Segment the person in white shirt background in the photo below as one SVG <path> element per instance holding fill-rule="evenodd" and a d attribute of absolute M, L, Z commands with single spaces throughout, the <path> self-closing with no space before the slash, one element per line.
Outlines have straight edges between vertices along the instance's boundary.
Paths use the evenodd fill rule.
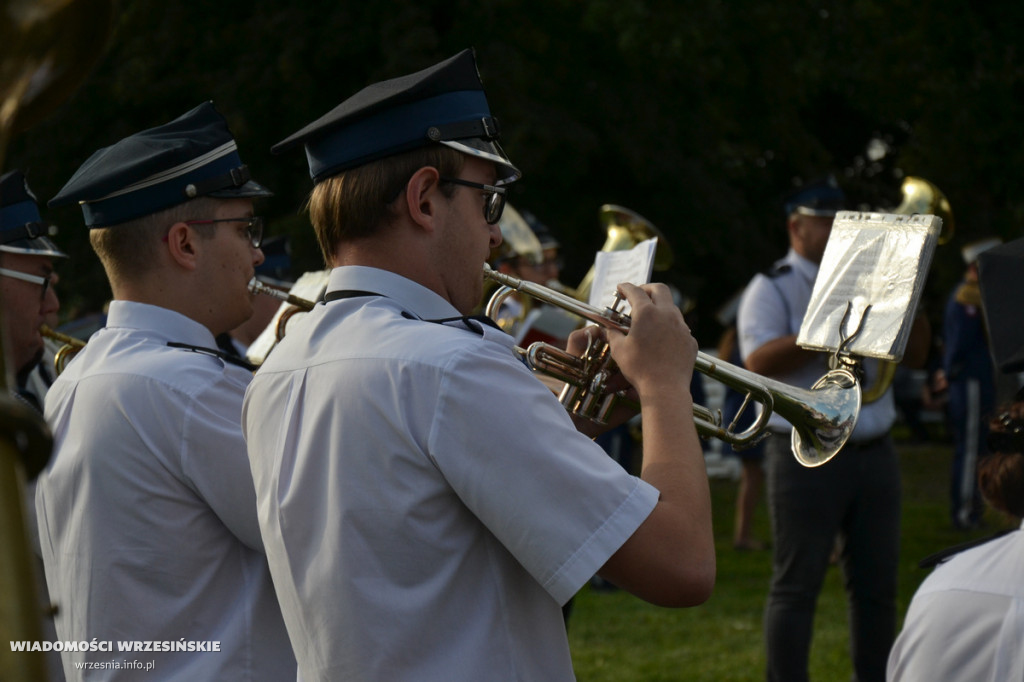
<path fill-rule="evenodd" d="M 215 336 L 242 324 L 254 311 L 248 284 L 261 260 L 262 220 L 254 214 L 254 200 L 271 193 L 250 179 L 223 116 L 207 101 L 171 122 L 134 134 L 92 154 L 49 204 L 80 203 L 92 245 L 106 271 L 113 295 L 106 321 L 47 392 L 45 416 L 54 434 L 54 456 L 39 479 L 36 503 L 47 584 L 59 610 L 55 622 L 59 640 L 118 643 L 122 640 L 156 642 L 157 650 L 125 653 L 113 648 L 62 653 L 67 679 L 139 679 L 138 662 L 148 680 L 294 680 L 296 667 L 273 588 L 257 521 L 255 495 L 240 426 L 241 399 L 253 373 L 216 347 Z M 217 650 L 174 650 L 178 644 L 216 643 Z"/>

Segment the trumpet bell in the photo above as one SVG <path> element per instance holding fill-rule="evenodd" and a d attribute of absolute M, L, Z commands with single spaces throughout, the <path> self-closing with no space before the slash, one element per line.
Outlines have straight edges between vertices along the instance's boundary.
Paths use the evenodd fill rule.
<path fill-rule="evenodd" d="M 834 457 L 848 440 L 856 425 L 862 401 L 856 378 L 849 370 L 838 369 L 831 371 L 819 379 L 808 392 L 814 398 L 805 402 L 793 401 L 792 405 L 776 405 L 775 409 L 791 423 L 795 424 L 791 438 L 792 451 L 796 459 L 803 465 L 810 468 L 820 466 Z"/>

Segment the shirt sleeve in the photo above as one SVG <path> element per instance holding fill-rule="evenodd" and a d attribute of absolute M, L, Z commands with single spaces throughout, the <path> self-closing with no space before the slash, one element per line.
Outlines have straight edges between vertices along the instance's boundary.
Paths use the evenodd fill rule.
<path fill-rule="evenodd" d="M 758 274 L 750 283 L 741 300 L 737 318 L 737 332 L 741 356 L 745 360 L 752 353 L 769 341 L 791 334 L 789 318 L 790 314 L 787 304 L 780 290 L 768 276 Z"/>
<path fill-rule="evenodd" d="M 599 569 L 649 515 L 658 499 L 658 490 L 626 472 L 589 438 L 580 434 L 553 394 L 514 358 L 493 354 L 459 354 L 446 372 L 438 402 L 438 414 L 430 440 L 430 455 L 459 497 L 546 590 L 563 604 Z"/>
<path fill-rule="evenodd" d="M 182 469 L 189 482 L 229 530 L 245 545 L 260 552 L 264 551 L 258 523 L 255 490 L 246 447 L 240 423 L 244 386 L 237 386 L 228 376 L 195 397 L 188 406 L 182 438 Z"/>

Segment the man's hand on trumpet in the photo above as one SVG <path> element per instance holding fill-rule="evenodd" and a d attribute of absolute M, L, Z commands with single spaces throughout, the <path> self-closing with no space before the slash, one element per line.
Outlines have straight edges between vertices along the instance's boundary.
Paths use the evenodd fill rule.
<path fill-rule="evenodd" d="M 567 351 L 579 357 L 593 340 L 606 339 L 615 364 L 607 385 L 609 391 L 621 396 L 604 425 L 573 415 L 578 431 L 593 437 L 627 421 L 639 412 L 639 403 L 655 399 L 667 389 L 670 395 L 682 388 L 688 393 L 693 371 L 697 346 L 667 286 L 660 284 L 635 285 L 624 283 L 619 286 L 619 292 L 632 308 L 630 329 L 626 334 L 596 326 L 589 326 L 575 332 L 569 337 Z"/>
<path fill-rule="evenodd" d="M 639 287 L 628 283 L 619 284 L 618 291 L 631 306 L 631 325 L 627 335 L 610 329 L 608 337 L 612 356 L 629 383 L 637 389 L 641 401 L 655 394 L 662 388 L 676 388 L 682 386 L 689 390 L 697 349 L 697 342 L 692 336 L 667 286 L 663 284 L 647 284 Z"/>

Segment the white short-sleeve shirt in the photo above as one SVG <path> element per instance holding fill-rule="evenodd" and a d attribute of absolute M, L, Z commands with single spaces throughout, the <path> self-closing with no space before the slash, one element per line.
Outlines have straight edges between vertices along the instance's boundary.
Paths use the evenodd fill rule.
<path fill-rule="evenodd" d="M 810 302 L 819 266 L 790 249 L 785 258 L 777 262 L 769 273 L 760 273 L 752 279 L 742 296 L 737 318 L 737 332 L 741 356 L 745 359 L 764 344 L 775 339 L 798 333 Z M 862 405 L 851 441 L 856 442 L 870 440 L 888 433 L 895 419 L 895 406 L 891 388 L 876 401 Z M 772 376 L 772 378 L 794 387 L 809 388 L 828 371 L 829 353 L 821 352 L 818 358 L 789 373 Z M 865 374 L 862 386 L 870 386 L 878 370 L 878 361 L 866 358 L 863 362 Z M 769 419 L 770 428 L 780 431 L 790 429 L 789 423 L 775 412 Z"/>
<path fill-rule="evenodd" d="M 1024 680 L 1024 539 L 1024 532 L 1017 531 L 956 555 L 934 569 L 917 590 L 908 609 L 903 628 L 895 643 L 888 660 L 887 679 L 893 682 L 925 680 L 932 682 L 956 681 L 1001 682 Z"/>
<path fill-rule="evenodd" d="M 173 311 L 141 303 L 113 301 L 107 321 L 52 386 L 46 398 L 46 417 L 55 437 L 51 462 L 38 481 L 36 500 L 41 547 L 50 595 L 60 608 L 54 621 L 60 640 L 111 642 L 113 650 L 64 653 L 64 666 L 68 679 L 134 679 L 142 673 L 132 668 L 83 669 L 75 663 L 103 664 L 130 659 L 154 664 L 146 680 L 294 680 L 296 668 L 262 548 L 253 486 L 240 424 L 242 398 L 252 372 L 212 356 L 167 346 L 170 341 L 215 349 L 214 337 L 203 325 Z M 219 642 L 220 651 L 165 651 L 119 652 L 120 641 L 181 642 Z"/>
<path fill-rule="evenodd" d="M 268 559 L 304 680 L 450 681 L 455 680 L 572 680 L 571 661 L 560 607 L 606 562 L 651 512 L 659 495 L 653 487 L 625 472 L 592 441 L 578 433 L 554 396 L 515 356 L 510 336 L 480 322 L 430 322 L 460 315 L 445 299 L 409 280 L 371 267 L 344 267 L 332 271 L 327 291 L 364 292 L 315 307 L 270 355 L 248 389 L 243 414 Z"/>

